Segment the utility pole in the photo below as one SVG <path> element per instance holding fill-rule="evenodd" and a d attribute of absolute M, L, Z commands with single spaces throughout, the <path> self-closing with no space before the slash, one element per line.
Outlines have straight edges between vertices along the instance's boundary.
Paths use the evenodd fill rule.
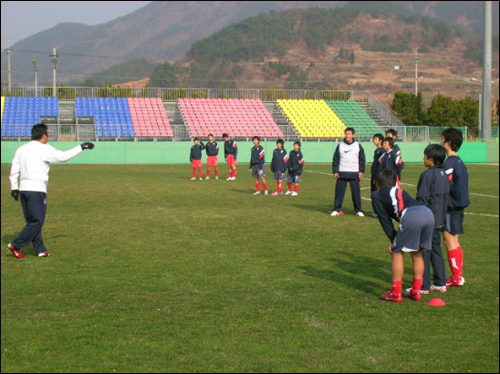
<path fill-rule="evenodd" d="M 35 78 L 35 97 L 39 96 L 38 95 L 37 78 L 37 72 L 39 67 L 36 63 L 36 60 L 32 60 L 33 66 L 34 64 Z"/>
<path fill-rule="evenodd" d="M 491 1 L 484 1 L 484 39 L 483 72 L 483 84 L 482 107 L 482 130 L 483 128 L 482 137 L 486 142 L 491 140 L 491 62 L 492 56 L 491 52 L 492 46 L 492 6 Z"/>
<path fill-rule="evenodd" d="M 415 96 L 419 95 L 418 94 L 418 73 L 417 66 L 419 61 L 417 57 L 417 49 L 415 49 L 415 59 L 412 61 L 415 65 Z"/>
<path fill-rule="evenodd" d="M 51 61 L 51 65 L 53 70 L 53 97 L 55 97 L 57 96 L 56 89 L 56 75 L 57 59 L 58 55 L 56 53 L 56 48 L 53 48 L 53 54 L 48 56 L 52 57 Z"/>

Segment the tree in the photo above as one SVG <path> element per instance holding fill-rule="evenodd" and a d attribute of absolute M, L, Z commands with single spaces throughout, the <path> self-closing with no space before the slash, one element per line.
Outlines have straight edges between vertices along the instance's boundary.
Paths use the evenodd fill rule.
<path fill-rule="evenodd" d="M 395 114 L 405 125 L 410 126 L 421 126 L 424 124 L 425 114 L 423 107 L 423 99 L 420 91 L 416 96 L 410 93 L 404 93 L 399 91 L 395 93 L 395 95 L 391 107 Z"/>
<path fill-rule="evenodd" d="M 439 94 L 433 98 L 431 105 L 427 112 L 426 125 L 432 127 L 458 127 L 457 118 L 459 118 L 459 110 L 458 106 L 454 103 L 451 97 L 446 97 Z"/>

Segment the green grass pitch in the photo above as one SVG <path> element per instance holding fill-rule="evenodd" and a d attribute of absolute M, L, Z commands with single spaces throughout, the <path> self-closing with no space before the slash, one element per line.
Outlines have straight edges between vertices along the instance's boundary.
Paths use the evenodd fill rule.
<path fill-rule="evenodd" d="M 23 250 L 25 260 L 17 260 L 5 248 L 24 226 L 21 208 L 10 196 L 9 165 L 1 165 L 2 181 L 1 372 L 438 372 L 499 372 L 499 165 L 469 165 L 471 204 L 465 217 L 465 232 L 460 239 L 464 252 L 465 286 L 444 293 L 424 295 L 421 303 L 405 299 L 401 305 L 380 301 L 378 297 L 389 290 L 391 281 L 389 243 L 376 219 L 355 217 L 348 188 L 344 202 L 344 216 L 330 217 L 334 194 L 334 182 L 329 164 L 305 164 L 299 196 L 253 196 L 254 184 L 246 163 L 240 163 L 237 182 L 227 181 L 227 166 L 220 165 L 221 180 L 190 181 L 190 165 L 53 165 L 50 174 L 47 217 L 43 232 L 46 244 L 53 257 L 38 259 L 31 245 Z M 413 196 L 423 165 L 407 165 L 403 173 L 403 188 Z M 406 256 L 404 287 L 411 286 L 411 259 Z M 362 197 L 369 199 L 369 174 L 362 182 Z M 446 302 L 444 308 L 425 305 L 435 296 Z M 371 202 L 363 199 L 364 213 L 372 213 Z M 270 191 L 276 188 L 267 164 Z"/>

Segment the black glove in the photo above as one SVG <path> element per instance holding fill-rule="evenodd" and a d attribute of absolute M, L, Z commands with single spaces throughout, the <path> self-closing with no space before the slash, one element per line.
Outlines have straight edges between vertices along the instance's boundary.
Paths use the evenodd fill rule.
<path fill-rule="evenodd" d="M 19 201 L 19 190 L 11 190 L 11 195 L 14 199 L 15 201 Z"/>
<path fill-rule="evenodd" d="M 94 144 L 90 142 L 86 142 L 82 144 L 81 145 L 82 150 L 91 149 L 95 148 L 94 147 Z"/>

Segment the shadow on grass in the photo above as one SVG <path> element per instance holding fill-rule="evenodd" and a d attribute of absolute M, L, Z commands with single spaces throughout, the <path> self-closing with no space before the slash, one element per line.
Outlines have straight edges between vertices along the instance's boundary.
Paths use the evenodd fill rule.
<path fill-rule="evenodd" d="M 2 236 L 2 245 L 6 248 L 7 248 L 7 244 L 12 242 L 19 235 L 20 231 L 19 231 L 14 234 L 6 234 Z M 30 243 L 29 245 L 21 249 L 22 252 L 24 256 L 28 255 L 32 255 L 37 256 L 37 254 L 35 250 L 33 245 Z M 46 243 L 57 239 L 66 237 L 66 235 L 56 235 L 52 236 L 44 237 L 43 238 L 44 243 Z M 48 248 L 49 253 L 50 252 L 50 248 Z M 11 253 L 10 251 L 7 252 Z"/>
<path fill-rule="evenodd" d="M 387 281 L 387 288 L 390 288 L 391 276 L 391 263 L 390 258 L 384 261 L 371 257 L 349 252 L 338 252 L 335 254 L 346 257 L 338 257 L 326 259 L 335 265 L 330 270 L 320 270 L 310 266 L 297 266 L 297 269 L 303 271 L 304 275 L 330 281 L 344 285 L 350 288 L 364 292 L 371 295 L 381 295 L 384 291 L 381 287 L 381 281 Z M 405 273 L 409 270 L 405 269 Z"/>

